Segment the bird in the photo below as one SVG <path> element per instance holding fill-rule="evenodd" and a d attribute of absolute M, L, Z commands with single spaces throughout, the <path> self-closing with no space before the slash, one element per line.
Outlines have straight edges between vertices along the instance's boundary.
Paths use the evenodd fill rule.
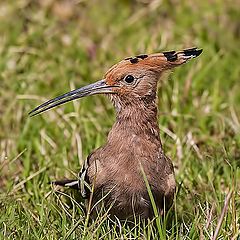
<path fill-rule="evenodd" d="M 34 116 L 67 102 L 88 96 L 98 94 L 102 94 L 107 95 L 115 107 L 116 115 L 116 120 L 109 133 L 105 144 L 92 152 L 87 158 L 79 174 L 78 179 L 68 180 L 57 180 L 52 182 L 53 184 L 77 189 L 89 205 L 90 198 L 93 207 L 91 211 L 93 216 L 100 211 L 103 203 L 108 212 L 110 217 L 114 217 L 122 220 L 131 219 L 136 216 L 142 219 L 154 218 L 155 215 L 150 196 L 148 185 L 152 194 L 158 213 L 161 214 L 172 206 L 176 189 L 176 183 L 174 169 L 172 162 L 169 157 L 165 155 L 160 137 L 160 131 L 158 121 L 157 93 L 159 80 L 164 72 L 173 68 L 179 66 L 200 55 L 203 50 L 195 47 L 177 51 L 169 51 L 150 54 L 143 54 L 127 58 L 112 66 L 106 73 L 103 79 L 88 85 L 71 91 L 45 102 L 31 111 L 29 116 Z"/>

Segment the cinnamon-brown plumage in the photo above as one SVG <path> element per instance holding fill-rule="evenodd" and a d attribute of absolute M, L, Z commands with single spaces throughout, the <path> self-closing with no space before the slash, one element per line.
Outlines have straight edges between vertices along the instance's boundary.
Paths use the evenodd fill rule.
<path fill-rule="evenodd" d="M 162 147 L 158 124 L 156 99 L 157 85 L 162 72 L 184 63 L 188 60 L 201 54 L 202 50 L 196 48 L 192 48 L 177 52 L 173 51 L 148 55 L 141 55 L 125 59 L 112 67 L 106 74 L 104 79 L 88 86 L 72 91 L 45 103 L 33 110 L 30 114 L 32 116 L 36 115 L 51 108 L 66 102 L 89 95 L 103 93 L 108 95 L 116 109 L 116 120 L 108 136 L 106 144 L 90 154 L 80 174 L 79 180 L 61 181 L 55 181 L 56 184 L 80 189 L 83 196 L 88 199 L 94 184 L 93 201 L 91 206 L 95 205 L 94 211 L 97 211 L 100 205 L 104 202 L 105 207 L 110 209 L 109 213 L 121 219 L 125 219 L 135 216 L 140 216 L 143 218 L 153 218 L 153 213 L 148 191 L 143 176 L 144 173 L 151 188 L 155 202 L 159 212 L 170 207 L 172 203 L 175 191 L 175 179 L 173 166 L 169 158 L 165 156 Z"/>

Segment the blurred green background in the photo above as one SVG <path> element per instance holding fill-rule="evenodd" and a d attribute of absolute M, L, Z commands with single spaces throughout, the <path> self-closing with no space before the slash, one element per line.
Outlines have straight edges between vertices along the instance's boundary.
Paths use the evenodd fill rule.
<path fill-rule="evenodd" d="M 74 203 L 71 192 L 58 192 L 48 185 L 49 180 L 75 176 L 84 160 L 91 151 L 104 143 L 108 132 L 115 119 L 114 111 L 108 99 L 103 96 L 96 96 L 73 102 L 33 118 L 28 118 L 28 112 L 43 101 L 70 90 L 101 79 L 107 69 L 120 60 L 131 55 L 181 49 L 196 46 L 204 50 L 200 57 L 164 76 L 159 88 L 159 124 L 165 151 L 174 163 L 179 190 L 175 203 L 175 216 L 167 228 L 163 222 L 164 239 L 210 239 L 216 231 L 227 194 L 231 193 L 227 211 L 219 231 L 219 239 L 236 239 L 239 234 L 240 201 L 239 197 L 240 175 L 240 39 L 240 0 L 171 1 L 157 0 L 112 1 L 56 0 L 1 0 L 0 5 L 0 214 L 0 239 L 7 239 L 114 239 L 138 239 L 159 239 L 159 231 L 153 228 L 134 230 L 123 228 L 121 233 L 117 233 L 104 218 L 87 225 L 80 205 Z M 68 193 L 69 197 L 61 196 Z"/>

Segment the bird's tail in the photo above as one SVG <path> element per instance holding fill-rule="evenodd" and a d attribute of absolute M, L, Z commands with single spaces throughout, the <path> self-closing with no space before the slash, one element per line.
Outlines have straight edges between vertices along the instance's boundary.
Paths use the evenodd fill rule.
<path fill-rule="evenodd" d="M 67 187 L 74 189 L 80 190 L 79 181 L 75 179 L 76 180 L 72 180 L 64 179 L 65 180 L 60 180 L 52 181 L 51 184 L 60 186 Z"/>

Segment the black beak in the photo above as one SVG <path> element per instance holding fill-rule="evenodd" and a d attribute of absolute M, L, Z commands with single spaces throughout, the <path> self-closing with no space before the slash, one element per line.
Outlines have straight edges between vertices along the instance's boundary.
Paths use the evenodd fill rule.
<path fill-rule="evenodd" d="M 44 103 L 32 110 L 29 114 L 31 117 L 39 114 L 50 109 L 70 101 L 84 97 L 96 94 L 100 94 L 105 93 L 103 94 L 110 93 L 114 93 L 113 88 L 117 86 L 111 86 L 107 85 L 105 79 L 104 79 L 94 83 L 75 90 L 73 90 L 69 92 L 50 100 Z"/>

